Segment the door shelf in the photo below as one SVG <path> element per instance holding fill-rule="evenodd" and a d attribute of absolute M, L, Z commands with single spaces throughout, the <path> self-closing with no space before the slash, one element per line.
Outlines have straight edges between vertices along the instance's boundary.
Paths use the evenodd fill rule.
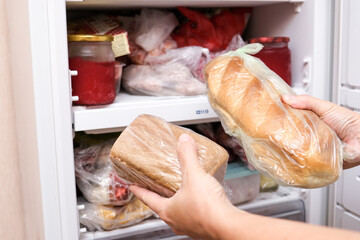
<path fill-rule="evenodd" d="M 173 1 L 165 0 L 156 0 L 152 1 L 146 0 L 66 0 L 68 10 L 69 9 L 75 9 L 82 8 L 80 9 L 103 8 L 124 7 L 128 8 L 133 7 L 174 7 L 178 6 L 201 7 L 251 7 L 262 6 L 280 3 L 301 3 L 306 0 L 255 0 L 226 0 L 222 1 L 214 0 L 171 0 Z"/>
<path fill-rule="evenodd" d="M 218 121 L 218 117 L 212 109 L 207 99 L 207 95 L 199 96 L 169 97 L 136 96 L 125 93 L 119 93 L 114 103 L 107 105 L 86 107 L 84 106 L 73 106 L 73 122 L 75 131 L 85 131 L 91 133 L 101 133 L 124 129 L 128 125 L 140 114 L 149 114 L 154 115 L 176 124 L 192 124 L 197 123 Z"/>

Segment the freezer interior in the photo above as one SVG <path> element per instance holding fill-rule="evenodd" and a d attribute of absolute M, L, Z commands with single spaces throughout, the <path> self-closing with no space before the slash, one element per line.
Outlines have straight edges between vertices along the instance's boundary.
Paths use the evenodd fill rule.
<path fill-rule="evenodd" d="M 252 7 L 252 12 L 242 38 L 246 41 L 251 38 L 266 36 L 285 36 L 290 38 L 289 46 L 291 53 L 292 86 L 296 93 L 307 93 L 325 99 L 330 99 L 331 89 L 331 52 L 332 42 L 328 40 L 332 34 L 331 25 L 332 6 L 330 1 L 320 0 L 290 1 L 132 1 L 82 1 L 66 1 L 66 19 L 96 13 L 127 14 L 136 14 L 144 7 L 176 11 L 175 6 L 185 6 L 195 9 L 210 9 L 222 7 Z M 121 91 L 116 97 L 115 102 L 107 105 L 87 107 L 81 106 L 72 106 L 72 113 L 73 137 L 79 133 L 94 134 L 112 133 L 117 134 L 123 130 L 137 115 L 144 113 L 156 115 L 178 125 L 200 124 L 219 122 L 218 118 L 209 105 L 205 96 L 166 97 L 133 96 Z M 276 191 L 269 193 L 260 193 L 256 199 L 237 206 L 252 213 L 268 216 L 321 224 L 325 224 L 325 213 L 326 189 L 309 190 L 281 187 Z M 166 224 L 159 219 L 153 218 L 131 226 L 109 231 L 88 231 L 86 227 L 79 225 L 80 239 L 184 239 L 180 237 L 176 238 Z M 84 205 L 79 204 L 78 210 L 84 209 Z M 71 192 L 72 199 L 75 200 L 75 193 Z M 195 114 L 199 111 L 205 114 Z"/>

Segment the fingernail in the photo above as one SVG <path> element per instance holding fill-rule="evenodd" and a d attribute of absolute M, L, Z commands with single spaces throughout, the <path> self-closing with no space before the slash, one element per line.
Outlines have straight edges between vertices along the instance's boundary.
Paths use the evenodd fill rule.
<path fill-rule="evenodd" d="M 184 133 L 180 135 L 179 140 L 179 141 L 183 142 L 192 140 L 191 139 L 191 138 L 188 134 Z"/>

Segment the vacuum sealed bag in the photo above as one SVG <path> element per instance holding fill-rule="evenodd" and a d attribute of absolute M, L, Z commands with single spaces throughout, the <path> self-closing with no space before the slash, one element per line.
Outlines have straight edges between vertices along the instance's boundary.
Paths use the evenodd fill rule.
<path fill-rule="evenodd" d="M 78 204 L 83 204 L 85 208 L 79 211 L 79 220 L 82 225 L 86 226 L 89 231 L 113 230 L 118 228 L 127 227 L 143 221 L 143 220 L 155 215 L 153 211 L 141 201 L 138 198 L 134 197 L 131 201 L 122 207 L 106 206 L 89 203 L 81 199 L 78 200 Z"/>
<path fill-rule="evenodd" d="M 84 196 L 89 202 L 99 204 L 120 206 L 129 202 L 133 195 L 128 188 L 129 184 L 123 179 L 118 176 L 109 157 L 110 150 L 115 140 L 95 144 L 89 147 L 79 147 L 74 150 L 75 160 L 75 167 L 76 181 L 77 185 Z"/>
<path fill-rule="evenodd" d="M 180 189 L 182 181 L 180 164 L 177 157 L 177 144 L 179 136 L 183 133 L 186 133 L 193 137 L 197 145 L 198 155 L 200 163 L 206 172 L 214 176 L 222 184 L 226 170 L 228 157 L 226 150 L 211 140 L 188 129 L 171 124 L 160 118 L 153 116 L 144 114 L 137 117 L 120 135 L 111 150 L 110 155 L 119 176 L 132 183 L 151 190 L 161 195 L 170 197 L 178 190 Z"/>
<path fill-rule="evenodd" d="M 280 184 L 306 188 L 314 188 L 328 185 L 337 180 L 342 170 L 342 146 L 341 142 L 333 130 L 328 126 L 312 111 L 294 109 L 282 102 L 281 97 L 285 95 L 294 95 L 292 89 L 277 75 L 266 66 L 261 60 L 250 55 L 255 54 L 262 49 L 262 44 L 250 44 L 239 49 L 220 56 L 208 63 L 204 70 L 204 74 L 208 88 L 208 98 L 211 105 L 220 118 L 226 133 L 237 138 L 244 149 L 250 164 L 263 174 L 273 177 Z"/>

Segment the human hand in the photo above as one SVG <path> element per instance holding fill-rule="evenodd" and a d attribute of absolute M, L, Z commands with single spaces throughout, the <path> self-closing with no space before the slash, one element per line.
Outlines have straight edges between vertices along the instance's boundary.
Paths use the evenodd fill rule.
<path fill-rule="evenodd" d="M 228 199 L 223 188 L 215 178 L 205 172 L 198 161 L 197 151 L 195 142 L 188 134 L 182 134 L 179 139 L 177 148 L 178 158 L 181 166 L 182 174 L 182 185 L 179 191 L 175 195 L 170 198 L 165 198 L 155 193 L 143 188 L 133 185 L 129 189 L 148 206 L 154 210 L 160 218 L 164 220 L 172 229 L 176 234 L 187 235 L 193 238 L 212 239 L 218 239 L 218 235 L 217 230 L 220 226 L 223 218 L 220 216 L 224 216 L 228 213 L 241 211 L 234 207 Z"/>
<path fill-rule="evenodd" d="M 289 105 L 294 108 L 311 110 L 316 114 L 330 127 L 334 130 L 337 135 L 346 145 L 344 149 L 346 154 L 344 159 L 343 168 L 345 169 L 353 167 L 360 165 L 360 114 L 347 109 L 330 102 L 313 97 L 308 95 L 304 95 L 294 96 L 287 95 L 282 98 L 283 102 Z"/>

